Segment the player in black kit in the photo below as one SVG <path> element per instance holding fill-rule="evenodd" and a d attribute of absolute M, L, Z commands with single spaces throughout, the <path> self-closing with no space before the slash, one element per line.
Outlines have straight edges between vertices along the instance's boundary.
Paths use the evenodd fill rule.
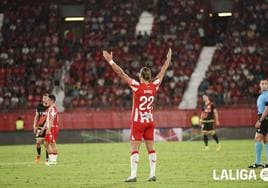
<path fill-rule="evenodd" d="M 35 136 L 36 141 L 36 145 L 37 155 L 35 159 L 35 162 L 38 163 L 40 162 L 41 152 L 41 145 L 44 139 L 45 133 L 44 125 L 46 121 L 47 115 L 48 103 L 47 105 L 48 94 L 44 94 L 42 98 L 42 103 L 38 104 L 35 115 L 34 119 L 33 128 Z M 46 150 L 46 163 L 48 160 L 48 153 Z"/>
<path fill-rule="evenodd" d="M 219 118 L 218 113 L 213 103 L 214 102 L 211 102 L 208 95 L 204 94 L 203 96 L 203 100 L 204 104 L 203 103 L 202 111 L 200 119 L 203 137 L 204 138 L 205 150 L 208 150 L 208 135 L 211 135 L 216 142 L 217 143 L 217 147 L 216 150 L 219 151 L 221 147 L 220 143 L 215 131 L 214 126 L 214 122 L 216 126 L 219 126 Z"/>

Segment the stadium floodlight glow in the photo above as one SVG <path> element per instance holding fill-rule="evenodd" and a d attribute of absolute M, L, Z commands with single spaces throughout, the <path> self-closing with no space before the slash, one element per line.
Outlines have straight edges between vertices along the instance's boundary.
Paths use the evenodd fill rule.
<path fill-rule="evenodd" d="M 84 21 L 85 18 L 83 17 L 65 17 L 65 21 L 70 21 L 68 22 L 73 21 Z"/>
<path fill-rule="evenodd" d="M 221 12 L 223 13 L 218 13 L 218 16 L 221 17 L 225 17 L 232 16 L 232 13 L 230 12 Z"/>

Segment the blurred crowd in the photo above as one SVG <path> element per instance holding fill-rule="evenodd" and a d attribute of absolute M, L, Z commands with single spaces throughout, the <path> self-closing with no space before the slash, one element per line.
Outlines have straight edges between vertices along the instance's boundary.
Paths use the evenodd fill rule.
<path fill-rule="evenodd" d="M 204 41 L 209 34 L 209 28 L 207 8 L 203 5 L 201 0 L 183 0 L 161 1 L 152 0 L 144 1 L 140 0 L 118 1 L 114 6 L 114 1 L 100 0 L 86 0 L 85 20 L 82 25 L 83 29 L 83 34 L 80 40 L 71 28 L 62 30 L 59 4 L 52 1 L 25 3 L 21 1 L 13 1 L 3 0 L 0 7 L 4 15 L 0 38 L 0 109 L 23 108 L 34 108 L 40 100 L 43 93 L 51 92 L 55 82 L 62 82 L 65 94 L 64 104 L 66 108 L 86 107 L 91 108 L 131 108 L 131 89 L 117 77 L 102 57 L 102 49 L 113 51 L 115 61 L 133 78 L 138 79 L 139 69 L 145 65 L 152 69 L 153 75 L 157 74 L 165 60 L 169 46 L 173 49 L 172 63 L 163 82 L 156 100 L 158 108 L 167 107 L 177 107 L 181 100 L 197 61 Z M 267 75 L 267 37 L 267 5 L 259 1 L 247 1 L 236 0 L 233 12 L 233 16 L 229 22 L 227 32 L 218 34 L 217 41 L 217 49 L 205 78 L 199 88 L 199 94 L 206 92 L 214 96 L 218 104 L 230 104 L 250 101 L 256 95 L 258 88 L 256 82 Z M 136 34 L 135 28 L 143 11 L 149 11 L 154 17 L 152 34 L 140 33 Z"/>
<path fill-rule="evenodd" d="M 138 74 L 141 67 L 147 66 L 152 69 L 153 75 L 157 74 L 165 60 L 167 51 L 170 46 L 173 50 L 173 57 L 172 64 L 168 71 L 162 85 L 156 102 L 159 108 L 164 107 L 174 107 L 179 104 L 192 72 L 196 64 L 202 46 L 200 33 L 203 29 L 203 14 L 200 10 L 200 6 L 199 1 L 188 0 L 164 1 L 140 1 L 133 0 L 129 1 L 120 1 L 119 6 L 114 6 L 111 1 L 90 1 L 86 11 L 86 17 L 84 25 L 84 32 L 83 39 L 79 45 L 79 49 L 75 55 L 69 73 L 65 78 L 66 106 L 87 106 L 93 108 L 109 108 L 113 107 L 120 108 L 129 108 L 132 101 L 130 88 L 118 78 L 107 64 L 102 57 L 102 48 L 113 51 L 115 61 L 133 78 L 138 79 Z M 135 36 L 135 26 L 137 25 L 139 16 L 144 11 L 150 11 L 154 16 L 154 21 L 151 36 L 146 33 L 139 33 Z"/>
<path fill-rule="evenodd" d="M 36 107 L 44 93 L 51 92 L 53 85 L 53 80 L 56 76 L 57 70 L 61 67 L 61 63 L 59 59 L 60 46 L 59 45 L 58 20 L 58 8 L 56 4 L 38 3 L 26 4 L 22 1 L 9 1 L 5 0 L 1 2 L 1 10 L 4 14 L 0 37 L 0 108 L 6 110 L 14 108 L 31 108 Z"/>
<path fill-rule="evenodd" d="M 239 105 L 255 103 L 259 92 L 259 81 L 262 79 L 267 79 L 268 75 L 268 42 L 267 38 L 268 28 L 268 4 L 264 2 L 266 1 L 236 0 L 234 2 L 233 15 L 228 22 L 227 32 L 223 33 L 218 33 L 217 43 L 216 45 L 217 49 L 214 55 L 212 63 L 206 73 L 206 77 L 202 82 L 199 88 L 199 94 L 207 93 L 214 99 L 216 104 L 221 105 Z M 202 102 L 199 99 L 199 104 Z"/>

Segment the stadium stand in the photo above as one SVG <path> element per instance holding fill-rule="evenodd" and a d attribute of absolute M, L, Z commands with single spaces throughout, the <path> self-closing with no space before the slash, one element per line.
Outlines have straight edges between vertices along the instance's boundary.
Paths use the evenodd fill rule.
<path fill-rule="evenodd" d="M 51 1 L 30 1 L 32 6 L 21 1 L 11 1 L 5 0 L 0 2 L 0 7 L 4 15 L 0 37 L 0 109 L 6 111 L 19 108 L 34 108 L 41 98 L 41 93 L 52 92 L 54 81 L 61 77 L 61 70 L 68 61 L 71 65 L 64 78 L 65 99 L 64 104 L 67 109 L 85 107 L 93 109 L 100 108 L 131 108 L 130 89 L 117 78 L 109 67 L 105 66 L 101 51 L 105 49 L 113 51 L 116 60 L 129 75 L 138 79 L 137 75 L 141 66 L 151 66 L 154 74 L 158 72 L 169 47 L 174 48 L 173 62 L 167 74 L 156 102 L 158 108 L 177 107 L 180 102 L 196 63 L 203 45 L 205 31 L 209 30 L 208 15 L 201 0 L 144 1 L 138 0 L 125 1 L 121 0 L 117 2 L 119 6 L 113 6 L 113 1 L 95 0 L 83 1 L 86 3 L 85 20 L 83 24 L 83 38 L 79 41 L 71 29 L 65 32 L 60 31 L 59 0 L 55 3 Z M 229 21 L 226 33 L 219 33 L 217 39 L 217 49 L 208 72 L 199 89 L 199 94 L 207 92 L 215 97 L 217 105 L 250 103 L 254 102 L 258 88 L 257 81 L 267 76 L 268 65 L 267 58 L 267 6 L 263 1 L 236 0 L 233 12 L 233 16 Z M 135 35 L 135 27 L 143 10 L 150 12 L 155 16 L 151 36 L 141 34 Z"/>
<path fill-rule="evenodd" d="M 20 1 L 0 1 L 4 16 L 1 32 L 0 49 L 0 59 L 1 63 L 0 72 L 0 108 L 5 111 L 18 108 L 34 108 L 40 101 L 42 94 L 51 91 L 53 87 L 53 79 L 56 77 L 57 71 L 61 66 L 60 55 L 60 48 L 58 28 L 58 6 L 54 3 L 38 2 L 32 1 L 31 4 Z"/>
<path fill-rule="evenodd" d="M 93 108 L 99 108 L 118 107 L 123 108 L 130 107 L 130 89 L 118 79 L 110 69 L 106 67 L 103 61 L 101 50 L 108 47 L 114 54 L 117 61 L 129 75 L 137 79 L 137 75 L 141 66 L 148 66 L 152 68 L 154 75 L 158 72 L 163 62 L 169 47 L 174 48 L 173 62 L 168 72 L 157 100 L 158 107 L 174 107 L 178 105 L 181 100 L 182 95 L 187 86 L 190 76 L 194 68 L 202 46 L 199 31 L 203 29 L 203 16 L 200 10 L 200 5 L 199 1 L 181 1 L 176 0 L 167 2 L 161 1 L 154 3 L 155 1 L 131 1 L 120 1 L 120 6 L 112 6 L 112 1 L 99 1 L 93 6 L 88 5 L 86 13 L 86 20 L 84 26 L 85 31 L 82 43 L 75 57 L 69 73 L 66 78 L 65 86 L 66 90 L 66 106 L 77 107 L 87 106 Z M 138 21 L 139 16 L 143 10 L 150 11 L 155 15 L 152 32 L 151 36 L 139 34 L 135 37 L 135 27 Z"/>
<path fill-rule="evenodd" d="M 201 84 L 199 88 L 199 93 L 200 95 L 205 92 L 211 95 L 215 100 L 218 105 L 236 105 L 251 104 L 255 103 L 259 88 L 258 84 L 261 79 L 267 78 L 268 65 L 267 46 L 267 22 L 268 18 L 267 9 L 267 4 L 263 1 L 244 1 L 238 0 L 234 2 L 233 15 L 229 21 L 227 31 L 226 33 L 218 33 L 217 44 L 216 43 L 217 49 L 214 55 L 212 63 L 207 72 L 206 77 Z M 198 103 L 201 104 L 201 98 Z"/>

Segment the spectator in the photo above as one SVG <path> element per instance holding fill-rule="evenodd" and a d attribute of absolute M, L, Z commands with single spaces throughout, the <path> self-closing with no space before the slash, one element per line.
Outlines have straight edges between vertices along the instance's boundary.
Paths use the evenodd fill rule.
<path fill-rule="evenodd" d="M 16 121 L 16 130 L 19 131 L 23 131 L 24 129 L 24 121 L 22 117 L 20 115 Z"/>

